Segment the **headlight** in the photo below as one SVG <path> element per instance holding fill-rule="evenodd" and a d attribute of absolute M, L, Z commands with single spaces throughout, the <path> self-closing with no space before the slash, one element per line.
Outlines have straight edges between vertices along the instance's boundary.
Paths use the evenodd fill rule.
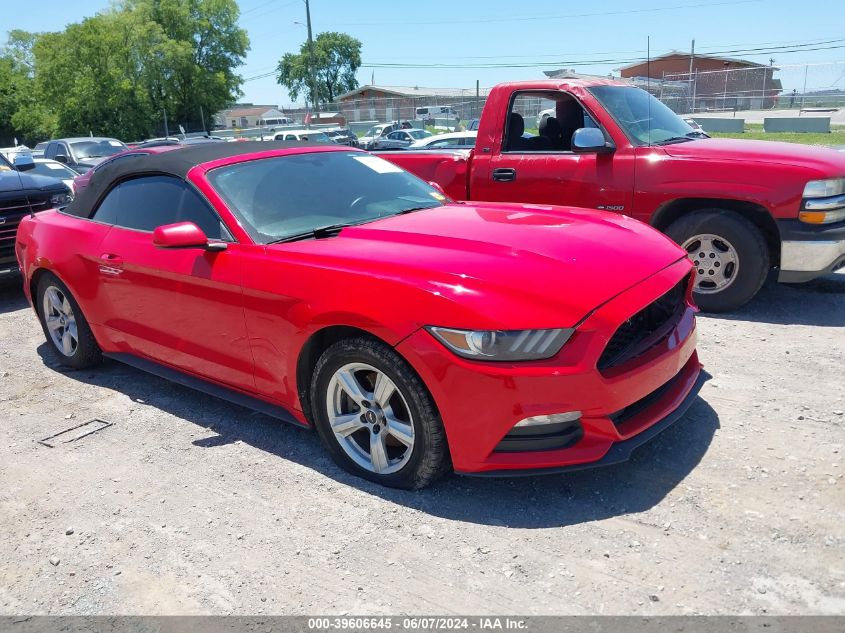
<path fill-rule="evenodd" d="M 836 179 L 809 181 L 805 187 L 803 196 L 806 198 L 814 198 L 835 196 L 845 193 L 845 178 L 840 178 Z"/>
<path fill-rule="evenodd" d="M 551 329 L 509 330 L 464 330 L 430 326 L 426 329 L 449 349 L 461 357 L 477 360 L 498 361 L 519 361 L 547 359 L 557 354 L 575 330 L 567 328 Z"/>
<path fill-rule="evenodd" d="M 53 194 L 50 199 L 50 203 L 52 207 L 57 207 L 64 206 L 68 204 L 72 201 L 73 197 L 71 194 L 67 193 Z"/>

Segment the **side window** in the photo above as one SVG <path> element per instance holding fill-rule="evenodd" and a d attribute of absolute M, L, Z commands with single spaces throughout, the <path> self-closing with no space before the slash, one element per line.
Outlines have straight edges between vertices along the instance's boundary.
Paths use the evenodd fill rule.
<path fill-rule="evenodd" d="M 571 137 L 578 128 L 585 127 L 586 121 L 591 119 L 579 102 L 572 96 L 563 92 L 525 92 L 516 94 L 512 102 L 505 128 L 505 151 L 522 153 L 539 152 L 571 152 Z M 554 115 L 540 118 L 540 113 L 550 110 Z"/>
<path fill-rule="evenodd" d="M 232 238 L 219 219 L 209 208 L 205 201 L 192 189 L 176 177 L 164 176 L 148 176 L 125 181 L 112 188 L 99 205 L 94 214 L 93 220 L 135 230 L 151 232 L 159 226 L 181 222 L 193 222 L 199 226 L 209 238 L 231 240 Z"/>
<path fill-rule="evenodd" d="M 291 140 L 295 141 L 298 140 L 296 136 L 292 134 L 287 134 L 284 139 L 289 141 Z"/>
<path fill-rule="evenodd" d="M 122 186 L 118 185 L 110 190 L 99 204 L 92 217 L 93 220 L 106 224 L 113 225 L 117 223 L 117 218 L 120 202 L 121 190 Z"/>

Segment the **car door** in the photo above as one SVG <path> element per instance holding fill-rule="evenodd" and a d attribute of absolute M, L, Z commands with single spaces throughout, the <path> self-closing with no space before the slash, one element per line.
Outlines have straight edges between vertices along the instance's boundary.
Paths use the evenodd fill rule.
<path fill-rule="evenodd" d="M 571 136 L 579 127 L 599 127 L 596 121 L 574 96 L 564 93 L 532 93 L 515 93 L 502 125 L 501 140 L 493 147 L 487 148 L 477 145 L 473 166 L 472 197 L 478 200 L 564 205 L 612 210 L 623 213 L 631 208 L 634 182 L 634 155 L 625 152 L 603 153 L 574 153 L 571 148 Z M 548 107 L 549 101 L 556 107 L 560 119 L 562 132 L 553 143 L 539 133 L 536 112 Z M 519 122 L 513 127 L 508 125 L 514 115 Z"/>
<path fill-rule="evenodd" d="M 170 366 L 244 390 L 254 391 L 253 363 L 244 320 L 241 281 L 242 258 L 239 244 L 235 243 L 217 215 L 195 190 L 177 177 L 154 175 L 123 181 L 109 191 L 95 213 L 94 220 L 113 225 L 100 246 L 99 280 L 108 307 L 104 323 L 126 350 Z M 156 227 L 183 221 L 193 221 L 211 238 L 227 241 L 227 250 L 211 251 L 198 248 L 166 249 L 154 247 L 151 233 Z"/>

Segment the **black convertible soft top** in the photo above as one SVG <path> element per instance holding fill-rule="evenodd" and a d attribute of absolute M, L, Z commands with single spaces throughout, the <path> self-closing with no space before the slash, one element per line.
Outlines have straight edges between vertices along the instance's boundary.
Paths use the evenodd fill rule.
<path fill-rule="evenodd" d="M 191 145 L 165 152 L 137 156 L 127 160 L 114 160 L 99 168 L 91 179 L 87 187 L 83 189 L 65 209 L 65 213 L 82 217 L 90 217 L 98 202 L 115 182 L 142 175 L 169 175 L 185 180 L 187 174 L 194 166 L 224 158 L 267 151 L 307 147 L 322 148 L 328 147 L 326 143 L 319 143 L 295 141 L 248 141 L 244 142 L 226 142 Z M 328 145 L 339 150 L 353 151 L 349 147 L 337 145 Z"/>

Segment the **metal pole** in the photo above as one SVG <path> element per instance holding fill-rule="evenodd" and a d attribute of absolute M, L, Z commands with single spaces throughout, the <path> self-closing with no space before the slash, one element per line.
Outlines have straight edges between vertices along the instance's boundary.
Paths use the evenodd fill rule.
<path fill-rule="evenodd" d="M 474 114 L 473 118 L 478 118 L 480 113 L 479 107 L 480 89 L 480 83 L 477 78 L 476 84 L 476 88 L 475 107 Z"/>
<path fill-rule="evenodd" d="M 163 108 L 164 121 L 165 131 L 165 138 L 169 138 L 169 132 L 166 108 Z"/>
<path fill-rule="evenodd" d="M 201 119 L 202 123 L 203 132 L 207 135 L 207 131 L 204 119 L 204 114 L 202 106 L 200 106 Z"/>
<path fill-rule="evenodd" d="M 690 58 L 689 73 L 689 81 L 693 90 L 688 91 L 694 95 L 695 90 L 694 89 L 693 79 L 694 57 L 695 43 L 695 39 L 692 39 Z M 695 109 L 694 96 L 691 106 L 691 112 L 694 113 Z"/>
<path fill-rule="evenodd" d="M 804 101 L 806 96 L 807 88 L 807 82 L 808 70 L 809 66 L 805 64 L 805 74 L 802 94 L 801 107 L 803 109 L 805 104 Z"/>
<path fill-rule="evenodd" d="M 309 63 L 312 86 L 312 104 L 317 121 L 319 124 L 319 99 L 317 91 L 317 86 L 315 65 L 314 48 L 312 34 L 309 0 L 305 0 L 306 11 L 307 31 L 309 54 Z"/>

